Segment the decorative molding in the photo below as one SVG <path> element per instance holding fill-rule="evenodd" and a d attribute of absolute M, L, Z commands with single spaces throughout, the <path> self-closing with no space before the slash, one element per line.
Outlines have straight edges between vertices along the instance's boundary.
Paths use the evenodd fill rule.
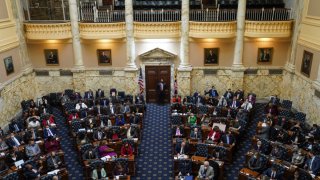
<path fill-rule="evenodd" d="M 245 36 L 247 37 L 264 38 L 283 37 L 290 37 L 292 32 L 293 25 L 293 21 L 246 21 L 245 24 Z"/>
<path fill-rule="evenodd" d="M 15 36 L 13 37 L 1 40 L 0 41 L 0 53 L 6 51 L 10 50 L 19 46 L 19 41 L 18 37 Z"/>
<path fill-rule="evenodd" d="M 269 75 L 282 75 L 283 73 L 283 69 L 269 69 Z"/>
<path fill-rule="evenodd" d="M 236 21 L 228 22 L 196 22 L 190 21 L 189 23 L 190 27 L 189 36 L 195 38 L 232 38 L 236 36 Z"/>
<path fill-rule="evenodd" d="M 63 39 L 67 39 L 72 38 L 71 30 L 71 26 L 70 22 L 67 22 L 63 23 L 24 23 L 26 35 L 27 39 L 42 40 L 50 40 Z"/>
<path fill-rule="evenodd" d="M 80 37 L 84 39 L 109 39 L 122 38 L 126 37 L 125 30 L 125 23 L 123 22 L 119 22 L 121 23 L 81 23 L 79 24 L 80 30 Z"/>
<path fill-rule="evenodd" d="M 134 22 L 134 36 L 138 38 L 169 38 L 180 37 L 180 33 L 181 23 L 179 22 Z"/>
<path fill-rule="evenodd" d="M 300 35 L 299 39 L 298 40 L 298 44 L 308 48 L 312 49 L 316 51 L 319 51 L 320 49 L 320 43 L 315 41 L 314 42 L 314 37 L 313 40 L 311 36 Z"/>
<path fill-rule="evenodd" d="M 153 49 L 140 55 L 140 59 L 143 60 L 160 60 L 158 59 L 163 60 L 172 60 L 176 58 L 176 55 L 164 50 L 159 48 L 154 48 L 156 49 Z"/>

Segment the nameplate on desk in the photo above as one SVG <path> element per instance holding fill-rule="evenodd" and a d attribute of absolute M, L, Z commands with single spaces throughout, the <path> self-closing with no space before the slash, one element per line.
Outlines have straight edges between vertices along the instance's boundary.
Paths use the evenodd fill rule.
<path fill-rule="evenodd" d="M 48 175 L 53 174 L 59 174 L 57 173 L 61 170 L 58 169 L 56 170 L 54 170 L 47 173 Z"/>
<path fill-rule="evenodd" d="M 16 168 L 20 169 L 22 164 L 24 164 L 24 160 L 20 160 L 15 162 L 14 161 L 15 167 L 18 167 Z"/>

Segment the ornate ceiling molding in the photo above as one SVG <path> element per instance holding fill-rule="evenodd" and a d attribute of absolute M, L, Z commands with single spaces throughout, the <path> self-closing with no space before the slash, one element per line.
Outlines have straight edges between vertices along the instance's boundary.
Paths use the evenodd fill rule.
<path fill-rule="evenodd" d="M 27 39 L 42 40 L 50 40 L 63 39 L 67 39 L 72 38 L 71 30 L 71 26 L 70 22 L 66 22 L 66 23 L 24 23 L 26 35 Z"/>
<path fill-rule="evenodd" d="M 290 37 L 292 32 L 293 25 L 293 21 L 246 21 L 245 24 L 245 37 L 264 38 L 283 37 Z"/>
<path fill-rule="evenodd" d="M 195 22 L 191 21 L 190 23 L 189 21 L 190 26 L 190 30 L 189 33 L 190 37 L 197 38 L 232 38 L 236 36 L 236 23 L 235 21 L 227 22 Z"/>
<path fill-rule="evenodd" d="M 159 48 L 154 48 L 156 49 L 153 49 L 144 53 L 139 56 L 141 60 L 145 60 L 144 61 L 148 60 L 148 61 L 153 59 L 156 60 L 162 59 L 163 60 L 174 60 L 176 57 L 176 55 L 174 54 Z"/>

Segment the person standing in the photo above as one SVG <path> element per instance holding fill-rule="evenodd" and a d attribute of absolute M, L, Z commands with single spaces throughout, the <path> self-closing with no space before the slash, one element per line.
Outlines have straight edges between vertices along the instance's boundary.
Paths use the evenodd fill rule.
<path fill-rule="evenodd" d="M 158 103 L 160 104 L 164 104 L 165 93 L 166 85 L 163 80 L 162 77 L 161 79 L 157 86 L 158 94 Z"/>

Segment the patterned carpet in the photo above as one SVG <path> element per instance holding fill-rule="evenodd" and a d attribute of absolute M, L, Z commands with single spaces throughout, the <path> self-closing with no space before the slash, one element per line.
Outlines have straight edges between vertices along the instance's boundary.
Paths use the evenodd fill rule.
<path fill-rule="evenodd" d="M 78 154 L 76 150 L 72 139 L 69 133 L 68 127 L 67 127 L 65 122 L 66 122 L 65 118 L 60 110 L 54 108 L 53 113 L 56 119 L 57 127 L 58 131 L 57 132 L 59 137 L 61 137 L 61 142 L 62 150 L 64 151 L 65 155 L 64 157 L 68 172 L 69 172 L 69 179 L 72 180 L 80 180 L 84 179 L 82 166 L 79 161 Z"/>
<path fill-rule="evenodd" d="M 171 141 L 172 143 L 170 124 L 170 119 L 169 115 L 170 107 L 169 105 L 161 106 L 154 104 L 148 104 L 146 116 L 144 120 L 144 128 L 142 131 L 142 141 L 139 148 L 139 154 L 136 165 L 137 169 L 137 175 L 134 179 L 161 179 L 165 180 L 173 178 L 173 162 Z"/>
<path fill-rule="evenodd" d="M 243 134 L 239 144 L 235 154 L 234 153 L 233 163 L 225 166 L 224 173 L 227 180 L 237 180 L 238 178 L 239 171 L 244 167 L 245 159 L 245 155 L 251 148 L 251 142 L 252 138 L 255 134 L 255 131 L 260 117 L 263 111 L 265 104 L 258 104 L 258 102 L 255 106 L 255 112 L 253 118 L 253 119 L 249 124 L 246 131 L 245 130 L 245 134 Z"/>

